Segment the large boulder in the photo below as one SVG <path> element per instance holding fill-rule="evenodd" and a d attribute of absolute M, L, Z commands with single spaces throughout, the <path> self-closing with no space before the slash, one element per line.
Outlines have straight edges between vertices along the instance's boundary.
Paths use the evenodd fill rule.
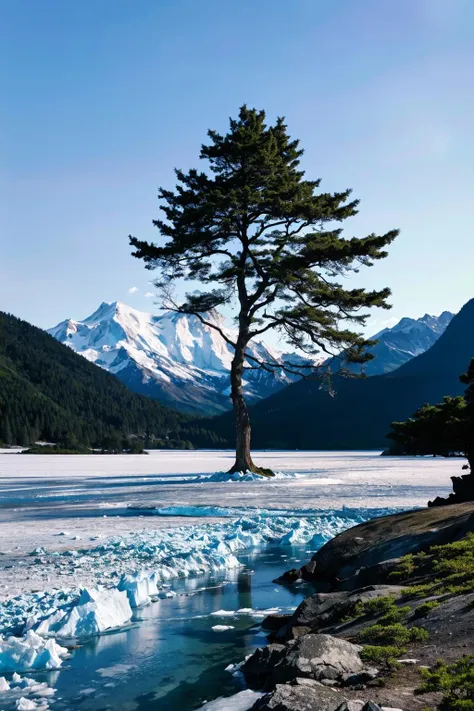
<path fill-rule="evenodd" d="M 247 685 L 253 689 L 260 689 L 264 688 L 274 666 L 282 657 L 286 648 L 283 644 L 271 644 L 261 648 L 257 648 L 253 654 L 245 661 L 240 670 L 244 675 Z"/>
<path fill-rule="evenodd" d="M 399 596 L 403 588 L 398 586 L 380 585 L 373 585 L 353 591 L 345 591 L 326 593 L 317 593 L 305 599 L 295 611 L 289 621 L 277 630 L 274 638 L 278 641 L 284 641 L 296 638 L 300 629 L 313 632 L 322 630 L 341 621 L 346 617 L 350 617 L 353 609 L 358 602 L 365 602 L 374 598 L 390 596 L 390 595 Z"/>
<path fill-rule="evenodd" d="M 307 679 L 296 679 L 294 684 L 281 684 L 277 685 L 274 691 L 260 698 L 252 708 L 252 711 L 336 711 L 345 700 L 341 694 L 314 681 Z"/>
<path fill-rule="evenodd" d="M 370 568 L 380 563 L 400 557 L 408 553 L 416 553 L 433 545 L 437 545 L 458 540 L 474 529 L 474 501 L 444 507 L 437 507 L 399 513 L 374 519 L 354 527 L 340 534 L 328 542 L 314 555 L 312 561 L 316 564 L 312 577 L 313 582 L 325 581 L 337 588 L 343 580 L 357 574 L 361 568 Z"/>
<path fill-rule="evenodd" d="M 341 682 L 349 675 L 362 671 L 364 666 L 359 655 L 360 647 L 342 639 L 324 634 L 307 634 L 287 644 L 284 651 L 280 651 L 278 661 L 271 668 L 267 687 L 272 688 L 276 685 L 304 677 L 319 681 L 330 680 L 336 682 Z"/>

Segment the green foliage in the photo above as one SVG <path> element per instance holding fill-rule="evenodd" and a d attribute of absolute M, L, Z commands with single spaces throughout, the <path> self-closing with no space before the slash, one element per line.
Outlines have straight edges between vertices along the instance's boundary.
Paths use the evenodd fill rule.
<path fill-rule="evenodd" d="M 407 579 L 414 573 L 415 569 L 415 560 L 413 554 L 406 554 L 401 560 L 396 569 L 389 574 L 389 578 L 395 580 Z"/>
<path fill-rule="evenodd" d="M 56 454 L 93 454 L 95 453 L 91 448 L 78 446 L 73 448 L 55 445 L 39 445 L 37 446 L 33 446 L 27 449 L 22 450 L 21 454 L 53 455 Z"/>
<path fill-rule="evenodd" d="M 362 660 L 368 663 L 379 664 L 385 664 L 391 667 L 395 667 L 399 666 L 397 662 L 397 657 L 406 652 L 406 649 L 395 646 L 364 645 L 364 646 L 360 654 Z"/>
<path fill-rule="evenodd" d="M 426 555 L 410 556 L 408 564 L 405 560 L 406 556 L 401 561 L 401 569 L 405 570 L 410 567 L 412 576 L 416 578 L 422 566 L 424 575 L 429 574 L 432 579 L 428 582 L 407 588 L 404 592 L 404 596 L 419 597 L 426 597 L 431 595 L 454 594 L 461 594 L 471 592 L 474 586 L 474 533 L 468 533 L 465 537 L 455 542 L 431 547 Z"/>
<path fill-rule="evenodd" d="M 206 430 L 194 424 L 192 434 L 186 430 L 191 418 L 171 410 L 144 396 L 133 393 L 112 375 L 84 359 L 43 331 L 0 311 L 0 440 L 9 445 L 28 445 L 39 440 L 55 443 L 73 451 L 79 443 L 84 446 L 100 446 L 106 437 L 121 443 L 132 435 L 151 444 L 158 439 L 163 444 L 188 440 L 195 435 L 202 445 L 206 437 Z M 212 436 L 207 430 L 207 445 L 211 444 Z"/>
<path fill-rule="evenodd" d="M 402 622 L 410 612 L 410 606 L 400 607 L 396 605 L 396 598 L 393 596 L 375 598 L 367 601 L 357 601 L 348 611 L 342 621 L 346 622 L 361 616 L 378 617 L 378 623 L 384 625 L 390 625 L 397 622 Z"/>
<path fill-rule="evenodd" d="M 467 386 L 464 397 L 445 397 L 442 402 L 434 405 L 426 404 L 415 412 L 412 417 L 403 422 L 393 422 L 391 432 L 387 435 L 394 443 L 391 449 L 392 453 L 419 455 L 430 454 L 447 456 L 453 453 L 463 453 L 467 456 L 469 467 L 474 476 L 474 358 L 472 358 L 466 373 L 460 376 L 460 381 Z"/>
<path fill-rule="evenodd" d="M 422 685 L 418 688 L 416 693 L 420 694 L 443 691 L 443 698 L 439 706 L 439 711 L 474 711 L 474 656 L 465 656 L 450 666 L 440 660 L 433 670 L 422 670 L 424 681 Z"/>
<path fill-rule="evenodd" d="M 388 308 L 389 289 L 369 291 L 362 288 L 346 289 L 345 277 L 387 256 L 386 249 L 398 235 L 397 229 L 380 236 L 343 237 L 341 223 L 357 214 L 358 201 L 350 199 L 351 190 L 333 193 L 319 192 L 320 180 L 308 180 L 300 167 L 301 149 L 298 142 L 290 137 L 283 119 L 279 117 L 273 125 L 267 125 L 265 112 L 241 106 L 238 118 L 230 120 L 229 131 L 223 136 L 213 130 L 208 131 L 209 143 L 201 147 L 200 158 L 207 163 L 208 171 L 176 170 L 177 185 L 175 190 L 159 189 L 160 208 L 163 217 L 153 221 L 161 236 L 158 245 L 130 236 L 134 256 L 144 261 L 148 269 L 158 269 L 157 285 L 164 291 L 165 304 L 178 312 L 197 315 L 203 322 L 218 331 L 235 352 L 231 378 L 231 393 L 237 425 L 237 442 L 249 458 L 250 424 L 242 389 L 244 366 L 273 373 L 282 369 L 296 375 L 311 371 L 312 366 L 289 362 L 264 361 L 248 353 L 247 346 L 252 339 L 272 329 L 279 331 L 286 342 L 311 356 L 317 353 L 339 354 L 342 361 L 361 364 L 374 357 L 365 350 L 370 343 L 359 332 L 369 315 L 364 309 L 375 307 Z M 236 337 L 232 339 L 205 316 L 210 310 L 224 305 L 232 307 L 238 323 Z M 176 304 L 171 286 L 178 279 L 198 280 L 204 291 L 187 294 L 184 303 Z"/>
<path fill-rule="evenodd" d="M 425 617 L 434 609 L 440 606 L 440 602 L 437 600 L 427 601 L 427 602 L 423 603 L 417 607 L 414 613 L 414 616 L 416 619 Z"/>
<path fill-rule="evenodd" d="M 358 641 L 364 643 L 386 645 L 391 645 L 399 647 L 403 647 L 411 642 L 424 642 L 429 636 L 427 630 L 418 627 L 408 628 L 399 622 L 392 624 L 382 624 L 378 623 L 363 629 L 358 636 Z"/>
<path fill-rule="evenodd" d="M 186 313 L 202 314 L 215 307 L 230 303 L 238 292 L 240 337 L 247 342 L 264 329 L 277 328 L 295 345 L 312 354 L 325 343 L 348 351 L 359 363 L 371 357 L 362 355 L 366 342 L 361 336 L 338 325 L 346 319 L 362 325 L 368 316 L 359 313 L 360 308 L 374 306 L 387 307 L 388 289 L 370 292 L 363 289 L 346 290 L 343 285 L 334 282 L 333 277 L 344 276 L 387 256 L 386 248 L 399 233 L 393 230 L 382 236 L 346 239 L 335 225 L 357 214 L 358 200 L 350 201 L 350 190 L 332 194 L 318 192 L 320 180 L 306 180 L 299 164 L 303 151 L 289 135 L 283 119 L 279 117 L 274 125 L 266 125 L 264 112 L 242 106 L 237 119 L 231 119 L 229 132 L 223 136 L 213 130 L 208 131 L 210 143 L 201 147 L 200 158 L 208 163 L 210 172 L 176 170 L 178 185 L 175 191 L 159 189 L 160 208 L 165 218 L 153 221 L 163 239 L 161 246 L 130 237 L 134 256 L 144 260 L 149 269 L 159 269 L 161 286 L 180 278 L 198 279 L 202 285 L 211 285 L 206 292 L 189 294 L 179 310 Z"/>

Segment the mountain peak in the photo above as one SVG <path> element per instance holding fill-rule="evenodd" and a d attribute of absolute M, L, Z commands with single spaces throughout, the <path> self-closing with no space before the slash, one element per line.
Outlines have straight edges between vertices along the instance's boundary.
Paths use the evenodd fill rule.
<path fill-rule="evenodd" d="M 116 375 L 132 389 L 150 395 L 179 408 L 195 412 L 218 412 L 230 408 L 229 387 L 229 374 L 233 356 L 233 348 L 212 325 L 218 326 L 231 340 L 234 334 L 226 325 L 224 316 L 214 308 L 201 316 L 209 323 L 205 325 L 198 316 L 169 311 L 154 315 L 135 309 L 120 301 L 104 302 L 89 316 L 81 321 L 63 322 L 49 331 L 53 336 L 90 360 Z M 255 401 L 294 381 L 297 377 L 283 372 L 273 374 L 262 371 L 248 371 L 244 388 L 250 402 Z M 283 359 L 287 356 L 255 340 L 248 349 L 251 354 L 264 360 Z"/>

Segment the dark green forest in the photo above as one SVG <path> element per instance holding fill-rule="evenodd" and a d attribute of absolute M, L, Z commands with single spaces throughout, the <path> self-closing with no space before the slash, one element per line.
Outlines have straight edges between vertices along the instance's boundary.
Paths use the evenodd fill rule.
<path fill-rule="evenodd" d="M 70 446 L 76 443 L 97 447 L 118 448 L 125 438 L 139 438 L 148 447 L 182 447 L 219 445 L 220 439 L 195 420 L 191 425 L 191 418 L 164 406 L 146 397 L 131 392 L 118 379 L 58 342 L 47 333 L 11 315 L 0 312 L 0 443 L 26 446 L 35 441 L 66 442 Z"/>

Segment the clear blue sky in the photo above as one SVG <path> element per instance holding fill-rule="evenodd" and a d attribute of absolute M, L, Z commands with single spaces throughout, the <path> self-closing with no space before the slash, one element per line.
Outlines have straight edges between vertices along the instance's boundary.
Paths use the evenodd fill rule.
<path fill-rule="evenodd" d="M 130 254 L 127 234 L 148 238 L 159 236 L 150 223 L 157 214 L 157 186 L 172 184 L 174 165 L 186 169 L 196 165 L 199 148 L 209 126 L 225 132 L 228 118 L 243 103 L 267 110 L 270 118 L 285 115 L 291 134 L 302 139 L 307 177 L 321 177 L 323 190 L 352 188 L 361 201 L 360 215 L 348 226 L 356 235 L 398 227 L 403 230 L 388 259 L 362 274 L 367 287 L 391 286 L 393 311 L 374 314 L 373 331 L 385 320 L 458 309 L 474 294 L 474 91 L 474 2 L 470 0 L 72 0 L 0 0 L 1 124 L 0 149 L 2 204 L 0 218 L 0 307 L 45 328 L 67 317 L 84 318 L 104 300 L 122 300 L 140 309 L 153 309 L 153 298 L 145 297 L 151 276 Z"/>

